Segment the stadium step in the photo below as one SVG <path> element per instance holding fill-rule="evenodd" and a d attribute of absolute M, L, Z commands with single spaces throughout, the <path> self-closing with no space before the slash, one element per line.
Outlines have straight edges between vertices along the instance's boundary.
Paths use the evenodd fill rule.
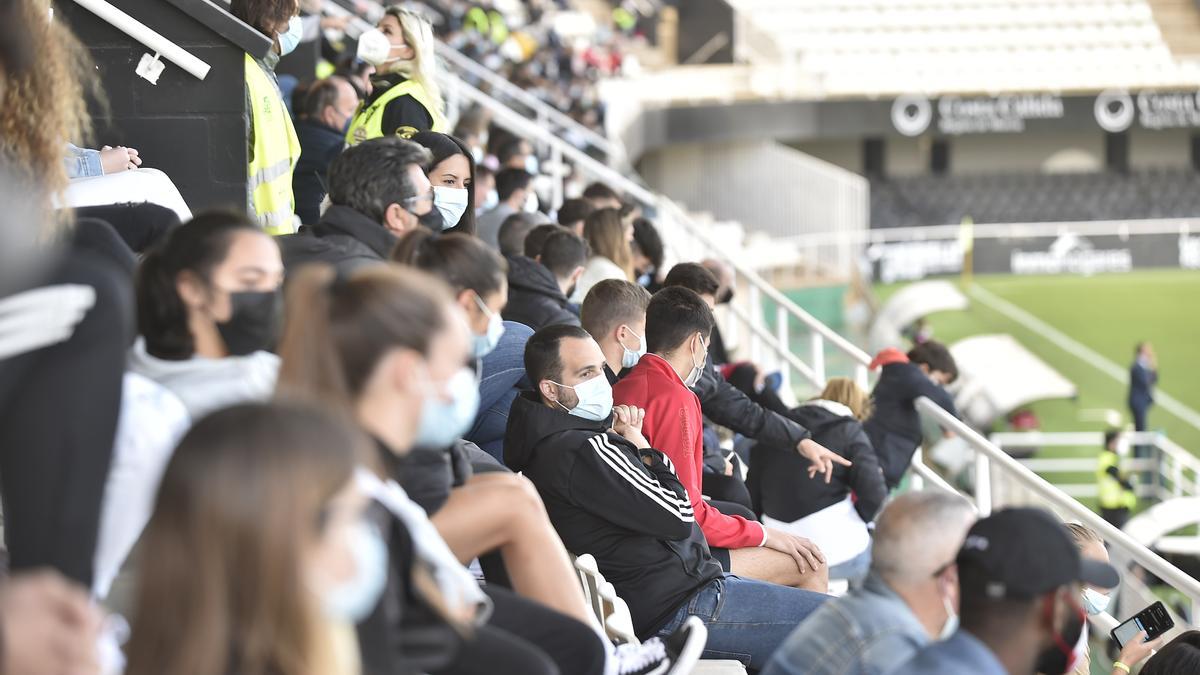
<path fill-rule="evenodd" d="M 1200 57 L 1200 10 L 1194 0 L 1146 0 L 1151 8 L 1154 18 L 1160 29 L 1164 40 L 1175 57 Z"/>
<path fill-rule="evenodd" d="M 700 660 L 692 671 L 692 675 L 743 675 L 748 672 L 745 667 L 739 662 L 735 660 Z"/>

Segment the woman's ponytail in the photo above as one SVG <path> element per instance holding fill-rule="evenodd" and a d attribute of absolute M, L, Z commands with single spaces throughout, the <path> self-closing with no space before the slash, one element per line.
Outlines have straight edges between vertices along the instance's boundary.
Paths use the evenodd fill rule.
<path fill-rule="evenodd" d="M 285 307 L 286 322 L 279 350 L 282 362 L 277 385 L 277 397 L 313 401 L 337 412 L 349 414 L 352 409 L 352 403 L 338 349 L 334 341 L 331 314 L 333 286 L 338 283 L 334 268 L 322 264 L 306 265 L 289 279 Z"/>

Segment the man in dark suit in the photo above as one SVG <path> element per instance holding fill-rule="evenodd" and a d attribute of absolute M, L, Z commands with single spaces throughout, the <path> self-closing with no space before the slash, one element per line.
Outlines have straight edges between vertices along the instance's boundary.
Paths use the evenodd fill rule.
<path fill-rule="evenodd" d="M 1135 359 L 1130 370 L 1129 390 L 1127 403 L 1133 417 L 1135 430 L 1140 432 L 1147 430 L 1147 413 L 1154 402 L 1153 391 L 1158 379 L 1157 362 L 1152 345 L 1147 342 L 1141 342 L 1136 346 Z M 1152 453 L 1150 445 L 1139 444 L 1134 447 L 1134 456 L 1138 458 L 1150 457 Z M 1152 480 L 1154 474 L 1148 472 L 1142 477 Z"/>

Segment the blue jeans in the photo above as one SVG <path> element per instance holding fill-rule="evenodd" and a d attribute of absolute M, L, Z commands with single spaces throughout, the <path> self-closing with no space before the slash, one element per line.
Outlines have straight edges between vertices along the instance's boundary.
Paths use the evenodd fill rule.
<path fill-rule="evenodd" d="M 776 585 L 726 574 L 723 579 L 716 579 L 696 593 L 657 634 L 664 637 L 677 629 L 689 616 L 694 615 L 704 621 L 708 630 L 708 640 L 702 659 L 735 659 L 752 670 L 762 669 L 776 650 L 802 621 L 829 597 L 818 593 Z"/>
<path fill-rule="evenodd" d="M 505 331 L 494 351 L 483 358 L 480 385 L 480 407 L 475 423 L 465 437 L 503 464 L 503 444 L 510 409 L 513 401 L 522 388 L 529 388 L 525 375 L 523 356 L 526 342 L 533 333 L 532 329 L 520 323 L 504 321 Z"/>

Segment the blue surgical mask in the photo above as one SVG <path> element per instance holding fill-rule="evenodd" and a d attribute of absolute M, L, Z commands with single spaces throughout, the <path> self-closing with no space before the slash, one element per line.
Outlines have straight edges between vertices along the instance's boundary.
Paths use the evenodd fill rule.
<path fill-rule="evenodd" d="M 475 293 L 475 299 L 479 308 L 488 318 L 488 325 L 486 333 L 482 335 L 474 334 L 472 338 L 472 354 L 474 358 L 480 359 L 494 351 L 505 331 L 502 317 L 488 308 L 479 295 Z"/>
<path fill-rule="evenodd" d="M 293 16 L 289 21 L 288 28 L 285 32 L 277 34 L 280 46 L 280 55 L 285 56 L 295 50 L 301 40 L 303 32 L 302 22 L 299 16 Z"/>
<path fill-rule="evenodd" d="M 539 161 L 536 155 L 527 155 L 525 161 L 525 170 L 536 177 L 539 173 Z"/>
<path fill-rule="evenodd" d="M 557 402 L 559 406 L 572 415 L 588 420 L 598 422 L 605 420 L 611 415 L 613 404 L 613 394 L 612 389 L 605 375 L 602 373 L 573 387 L 555 382 L 551 380 L 553 384 L 574 390 L 579 400 L 575 407 L 568 409 L 561 402 Z"/>
<path fill-rule="evenodd" d="M 690 388 L 697 385 L 703 374 L 705 366 L 707 362 L 707 345 L 706 347 L 701 339 L 701 344 L 704 349 L 704 355 L 697 364 L 695 353 L 692 354 L 693 368 L 684 382 L 685 386 Z"/>
<path fill-rule="evenodd" d="M 1108 608 L 1110 601 L 1110 596 L 1099 592 L 1090 588 L 1084 588 L 1082 593 L 1086 614 L 1094 616 L 1104 613 Z"/>
<path fill-rule="evenodd" d="M 355 624 L 368 617 L 377 605 L 386 585 L 388 554 L 386 546 L 377 530 L 363 521 L 352 526 L 349 531 L 349 548 L 355 564 L 355 573 L 353 578 L 323 591 L 321 597 L 324 612 L 330 618 Z"/>
<path fill-rule="evenodd" d="M 630 349 L 624 343 L 618 342 L 623 347 L 622 364 L 622 368 L 633 368 L 647 352 L 646 342 L 643 336 L 639 335 L 626 325 L 626 327 L 639 341 L 639 347 L 636 349 Z"/>
<path fill-rule="evenodd" d="M 471 370 L 464 367 L 448 381 L 447 387 L 451 400 L 445 401 L 433 389 L 432 382 L 424 398 L 415 444 L 420 447 L 433 448 L 445 448 L 460 438 L 469 430 L 477 415 L 479 404 L 479 395 L 478 384 Z"/>
<path fill-rule="evenodd" d="M 499 201 L 498 192 L 494 189 L 489 191 L 482 207 L 485 211 L 493 208 L 498 205 Z"/>

